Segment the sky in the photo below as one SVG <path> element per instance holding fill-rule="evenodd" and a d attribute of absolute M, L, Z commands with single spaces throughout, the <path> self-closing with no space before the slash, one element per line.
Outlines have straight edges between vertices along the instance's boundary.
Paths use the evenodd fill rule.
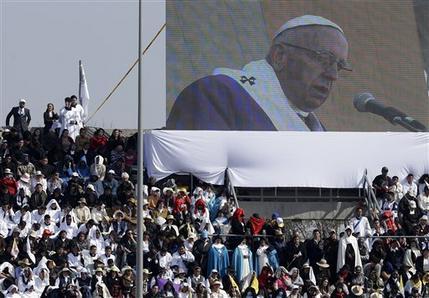
<path fill-rule="evenodd" d="M 73 94 L 78 94 L 79 74 L 78 63 L 81 59 L 85 70 L 90 96 L 89 115 L 93 114 L 96 109 L 138 57 L 138 1 L 55 0 L 36 1 L 0 0 L 0 63 L 1 67 L 0 94 L 0 116 L 5 126 L 5 117 L 12 107 L 17 105 L 20 98 L 26 99 L 32 115 L 32 126 L 43 126 L 43 113 L 48 102 L 53 102 L 58 112 L 64 104 L 64 98 Z M 145 129 L 161 128 L 165 123 L 165 29 L 144 57 L 142 62 L 143 124 Z M 108 128 L 137 128 L 138 119 L 137 110 L 138 99 L 137 92 L 137 65 L 119 88 L 87 125 Z M 151 1 L 143 0 L 142 8 L 142 39 L 144 48 L 165 22 L 165 2 L 161 0 Z"/>

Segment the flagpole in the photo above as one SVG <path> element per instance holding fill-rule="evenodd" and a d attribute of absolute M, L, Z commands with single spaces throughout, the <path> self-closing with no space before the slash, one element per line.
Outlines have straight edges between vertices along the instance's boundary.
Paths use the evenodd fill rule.
<path fill-rule="evenodd" d="M 80 102 L 81 100 L 81 82 L 82 78 L 81 69 L 81 60 L 79 60 L 79 79 L 78 98 Z M 79 103 L 82 104 L 82 102 Z"/>
<path fill-rule="evenodd" d="M 141 65 L 141 60 L 142 40 L 141 36 L 142 30 L 142 0 L 139 0 L 138 37 L 138 112 L 138 166 L 137 189 L 137 199 L 138 201 L 137 208 L 137 260 L 136 265 L 137 277 L 137 286 L 136 293 L 139 298 L 143 297 L 144 292 L 143 285 L 143 226 L 143 211 L 142 207 L 143 199 L 143 179 L 144 175 L 143 170 L 143 133 L 144 133 L 142 120 L 143 114 L 142 94 L 141 85 L 142 76 Z"/>

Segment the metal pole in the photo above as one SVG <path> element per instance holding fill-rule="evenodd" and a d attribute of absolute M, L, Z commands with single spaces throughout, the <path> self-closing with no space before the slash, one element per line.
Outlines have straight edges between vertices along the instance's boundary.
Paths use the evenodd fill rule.
<path fill-rule="evenodd" d="M 137 280 L 136 283 L 137 287 L 136 292 L 137 297 L 143 297 L 144 292 L 143 285 L 143 251 L 142 247 L 143 241 L 143 211 L 142 207 L 143 197 L 143 179 L 144 175 L 143 170 L 143 124 L 142 120 L 143 114 L 142 93 L 141 86 L 142 75 L 141 70 L 141 58 L 142 40 L 141 36 L 142 30 L 142 1 L 139 0 L 138 39 L 138 114 L 138 157 L 137 193 L 138 206 L 137 207 L 137 249 L 136 276 Z"/>

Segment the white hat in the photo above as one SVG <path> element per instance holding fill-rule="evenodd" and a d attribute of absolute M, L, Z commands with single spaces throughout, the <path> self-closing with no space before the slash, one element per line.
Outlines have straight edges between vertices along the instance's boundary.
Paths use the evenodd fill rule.
<path fill-rule="evenodd" d="M 152 186 L 150 191 L 153 192 L 160 192 L 160 189 L 157 187 L 153 186 L 153 188 Z"/>
<path fill-rule="evenodd" d="M 358 285 L 355 285 L 351 287 L 351 291 L 354 295 L 359 296 L 363 295 L 363 290 L 362 286 Z"/>
<path fill-rule="evenodd" d="M 319 262 L 316 263 L 319 267 L 324 268 L 329 268 L 330 266 L 327 261 L 327 260 L 322 258 Z"/>
<path fill-rule="evenodd" d="M 409 203 L 410 208 L 416 208 L 417 206 L 415 201 L 413 200 L 412 199 Z"/>
<path fill-rule="evenodd" d="M 172 188 L 168 187 L 164 187 L 163 190 L 163 194 L 165 195 L 167 191 L 172 191 L 170 192 L 174 193 L 174 190 Z"/>
<path fill-rule="evenodd" d="M 308 15 L 305 15 L 291 19 L 282 25 L 275 33 L 273 37 L 273 39 L 275 38 L 284 31 L 287 30 L 298 27 L 317 25 L 322 26 L 326 26 L 334 28 L 338 30 L 342 33 L 344 34 L 344 32 L 341 27 L 329 20 L 320 16 Z"/>
<path fill-rule="evenodd" d="M 158 216 L 155 221 L 156 224 L 160 226 L 162 226 L 164 223 L 165 225 L 166 219 L 161 216 Z"/>
<path fill-rule="evenodd" d="M 281 228 L 284 227 L 284 222 L 282 218 L 280 217 L 279 216 L 276 220 L 277 225 Z"/>
<path fill-rule="evenodd" d="M 428 216 L 427 215 L 423 215 L 420 219 L 420 220 L 424 220 L 428 221 Z"/>
<path fill-rule="evenodd" d="M 74 177 L 79 177 L 79 174 L 77 172 L 73 172 L 71 176 Z"/>
<path fill-rule="evenodd" d="M 26 100 L 25 99 L 21 99 L 20 98 L 19 103 L 26 103 Z"/>
<path fill-rule="evenodd" d="M 111 174 L 116 175 L 115 171 L 112 169 L 108 171 L 108 174 Z"/>
<path fill-rule="evenodd" d="M 27 183 L 30 181 L 30 175 L 27 173 L 25 173 L 21 176 L 20 180 L 21 180 Z"/>
<path fill-rule="evenodd" d="M 42 172 L 40 171 L 36 171 L 35 176 L 44 176 Z"/>
<path fill-rule="evenodd" d="M 378 292 L 375 292 L 373 293 L 368 297 L 373 298 L 381 298 L 384 296 L 382 294 Z"/>
<path fill-rule="evenodd" d="M 129 178 L 129 174 L 127 172 L 123 172 L 121 175 L 121 178 L 128 179 Z"/>
<path fill-rule="evenodd" d="M 12 172 L 9 168 L 5 168 L 4 173 L 5 174 L 12 174 Z"/>
<path fill-rule="evenodd" d="M 87 184 L 87 189 L 89 189 L 93 191 L 95 191 L 95 187 L 91 184 L 89 184 L 88 186 Z"/>

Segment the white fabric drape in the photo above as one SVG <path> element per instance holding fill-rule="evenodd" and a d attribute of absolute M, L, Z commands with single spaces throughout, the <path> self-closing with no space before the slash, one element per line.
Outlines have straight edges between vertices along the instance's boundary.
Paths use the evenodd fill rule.
<path fill-rule="evenodd" d="M 216 184 L 223 184 L 226 169 L 228 169 L 232 185 L 240 187 L 306 187 L 353 188 L 361 185 L 364 171 L 368 168 L 368 177 L 372 179 L 379 174 L 382 167 L 387 165 L 390 176 L 397 175 L 401 179 L 411 172 L 416 177 L 429 172 L 429 133 L 355 132 L 294 132 L 286 131 L 264 132 L 242 131 L 173 131 L 159 130 L 146 133 L 144 142 L 145 163 L 149 174 L 158 180 L 179 172 L 191 173 L 205 182 Z"/>

